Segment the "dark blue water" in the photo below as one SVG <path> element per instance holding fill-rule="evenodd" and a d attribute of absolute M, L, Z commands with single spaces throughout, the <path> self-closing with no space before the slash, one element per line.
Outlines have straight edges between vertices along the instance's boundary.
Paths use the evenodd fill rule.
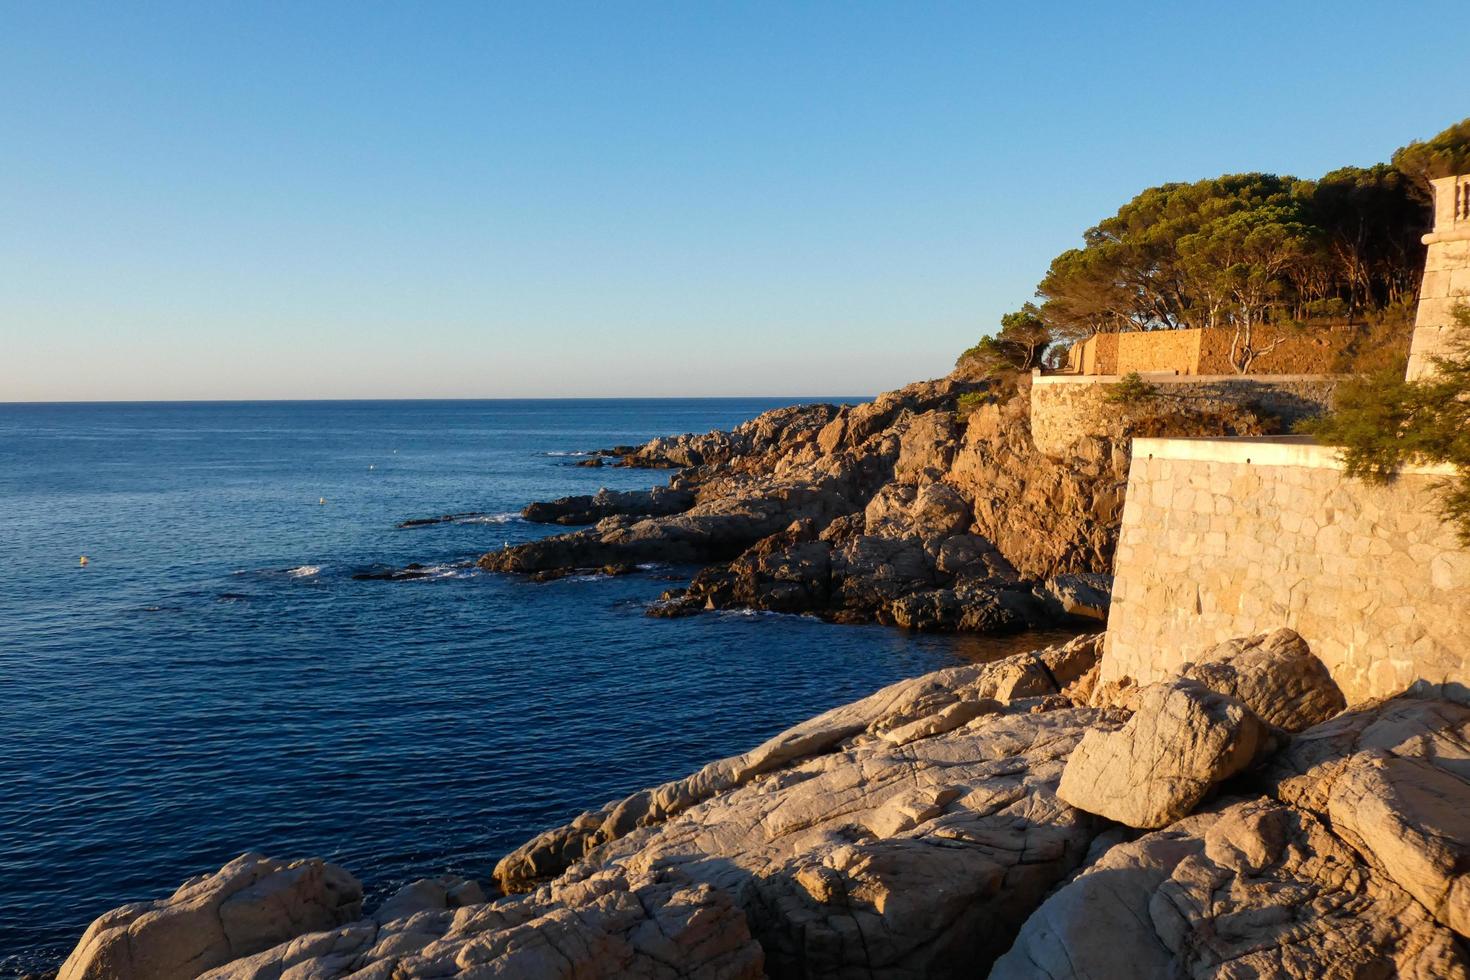
<path fill-rule="evenodd" d="M 154 897 L 250 848 L 279 856 L 320 855 L 348 867 L 374 891 L 447 869 L 484 879 L 501 853 L 576 812 L 739 751 L 816 712 L 963 656 L 993 655 L 996 646 L 783 616 L 716 614 L 672 621 L 644 617 L 643 606 L 689 570 L 539 584 L 478 572 L 471 563 L 482 551 L 553 532 L 513 516 L 529 499 L 655 484 L 667 473 L 570 467 L 568 452 L 735 424 L 779 403 L 771 400 L 686 400 L 0 405 L 0 974 L 56 963 L 95 915 L 125 901 Z M 429 578 L 402 582 L 353 580 L 354 571 L 412 562 L 432 567 Z M 399 530 L 399 520 L 466 510 L 486 513 L 481 521 Z"/>

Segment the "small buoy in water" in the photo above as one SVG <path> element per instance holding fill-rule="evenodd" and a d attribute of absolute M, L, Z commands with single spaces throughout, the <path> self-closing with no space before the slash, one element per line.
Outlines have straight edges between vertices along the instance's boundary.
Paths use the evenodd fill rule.
<path fill-rule="evenodd" d="M 325 505 L 326 501 L 324 497 L 320 497 L 322 498 L 319 498 L 319 505 Z"/>
<path fill-rule="evenodd" d="M 81 555 L 79 561 L 79 565 L 83 567 L 87 566 L 89 564 L 89 560 L 87 556 Z"/>
<path fill-rule="evenodd" d="M 375 468 L 375 464 L 370 464 L 369 469 L 370 470 L 376 469 Z"/>

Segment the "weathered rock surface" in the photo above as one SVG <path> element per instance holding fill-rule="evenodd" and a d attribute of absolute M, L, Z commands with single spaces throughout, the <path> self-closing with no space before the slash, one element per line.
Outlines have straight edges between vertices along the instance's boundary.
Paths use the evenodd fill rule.
<path fill-rule="evenodd" d="M 354 881 L 337 904 L 319 899 L 329 867 L 313 861 L 287 865 L 250 855 L 160 903 L 127 907 L 99 918 L 67 965 L 65 976 L 206 976 L 219 980 L 394 980 L 495 977 L 892 978 L 983 976 L 1011 977 L 1468 977 L 1465 940 L 1470 919 L 1470 706 L 1405 697 L 1356 707 L 1289 736 L 1300 715 L 1265 724 L 1243 700 L 1265 698 L 1274 682 L 1314 715 L 1329 710 L 1305 651 L 1289 633 L 1235 641 L 1197 660 L 1180 676 L 1135 692 L 1132 715 L 1095 693 L 1103 637 L 909 679 L 796 726 L 747 753 L 614 803 L 537 837 L 504 858 L 494 872 L 508 896 L 490 901 L 475 882 L 453 876 L 413 882 L 364 918 Z M 1177 813 L 1174 823 L 1142 836 L 1070 801 L 1072 778 L 1110 767 L 1137 772 L 1135 811 Z M 1219 780 L 1221 796 L 1202 811 L 1184 815 Z M 1241 778 L 1229 778 L 1265 749 L 1276 752 Z"/>
<path fill-rule="evenodd" d="M 1059 801 L 1053 791 L 1065 758 L 1087 727 L 1106 712 L 1078 705 L 1062 693 L 1096 666 L 1101 637 L 1089 637 L 1055 648 L 910 679 L 798 726 L 743 756 L 717 762 L 688 778 L 628 798 L 537 839 L 504 860 L 496 872 L 503 885 L 524 893 L 485 903 L 473 882 L 452 878 L 414 882 L 365 919 L 320 922 L 265 950 L 256 941 L 224 962 L 212 957 L 194 969 L 216 980 L 311 978 L 572 977 L 967 976 L 1005 950 L 1027 913 L 1080 863 L 1102 822 Z"/>
<path fill-rule="evenodd" d="M 402 918 L 362 920 L 331 931 L 314 933 L 205 973 L 208 980 L 339 980 L 404 980 L 499 977 L 533 980 L 628 977 L 655 980 L 695 977 L 717 980 L 754 980 L 764 976 L 762 949 L 750 936 L 744 916 L 726 894 L 672 870 L 658 875 L 631 875 L 618 868 L 577 881 L 551 884 L 519 900 L 455 908 L 425 909 Z"/>
<path fill-rule="evenodd" d="M 356 919 L 361 912 L 362 892 L 359 883 L 344 870 L 316 859 L 286 863 L 248 852 L 212 874 L 191 879 L 167 899 L 124 906 L 95 919 L 60 970 L 57 980 L 188 980 L 214 967 L 265 949 L 297 936 L 330 928 Z"/>
<path fill-rule="evenodd" d="M 1466 875 L 1470 824 L 1470 708 L 1442 701 L 1402 698 L 1361 706 L 1296 736 L 1268 765 L 1270 797 L 1229 802 L 1113 849 L 1041 905 L 992 973 L 992 978 L 1046 978 L 1222 976 L 1467 978 Z"/>
<path fill-rule="evenodd" d="M 1135 828 L 1159 828 L 1186 816 L 1213 786 L 1247 768 L 1268 745 L 1268 732 L 1260 720 L 1240 700 L 1217 693 L 1192 680 L 1178 679 L 1144 687 L 1134 716 L 1118 731 L 1095 729 L 1087 733 L 1067 763 L 1057 794 L 1069 804 Z"/>
<path fill-rule="evenodd" d="M 1026 394 L 958 416 L 959 397 L 986 390 L 988 382 L 954 376 L 908 386 L 858 406 L 811 405 L 777 409 L 729 431 L 659 438 L 642 447 L 616 447 L 623 465 L 679 468 L 666 490 L 565 499 L 526 508 L 527 519 L 596 526 L 486 554 L 480 564 L 488 570 L 552 577 L 575 570 L 658 561 L 707 565 L 686 588 L 667 592 L 653 614 L 682 615 L 706 609 L 743 608 L 815 613 L 841 622 L 874 621 L 921 630 L 1007 632 L 1068 620 L 1104 622 L 1110 596 L 1109 569 L 1118 531 L 1133 422 L 1123 418 L 1103 436 L 1078 438 L 1071 456 L 1059 459 L 1037 452 L 1029 437 Z M 1229 417 L 1181 412 L 1146 420 L 1148 435 L 1265 432 L 1269 424 L 1243 411 Z"/>
<path fill-rule="evenodd" d="M 1341 711 L 1346 704 L 1343 694 L 1331 677 L 1325 665 L 1312 653 L 1304 640 L 1291 629 L 1280 629 L 1271 633 L 1227 641 L 1213 648 L 1182 669 L 1182 676 L 1194 679 L 1218 693 L 1238 698 L 1266 723 L 1290 732 L 1299 731 L 1324 721 Z"/>
<path fill-rule="evenodd" d="M 661 487 L 648 490 L 619 491 L 602 488 L 594 495 L 581 495 L 559 498 L 553 501 L 532 503 L 523 509 L 521 517 L 536 523 L 553 523 L 567 525 L 593 524 L 607 517 L 618 515 L 635 516 L 656 516 L 679 514 L 689 509 L 695 504 L 695 494 L 691 490 Z"/>
<path fill-rule="evenodd" d="M 1100 633 L 1041 651 L 1009 657 L 994 663 L 957 667 L 897 683 L 859 701 L 829 711 L 781 733 L 747 754 L 711 763 L 692 775 L 609 804 L 598 811 L 584 813 L 568 824 L 543 833 L 503 858 L 495 868 L 495 877 L 505 892 L 522 892 L 556 876 L 600 846 L 641 828 L 661 824 L 695 805 L 748 784 L 760 777 L 803 760 L 830 754 L 850 740 L 866 737 L 868 742 L 960 704 L 1040 697 L 1061 693 L 1097 662 L 1102 640 Z"/>
<path fill-rule="evenodd" d="M 1067 978 L 1280 977 L 1284 978 L 1377 977 L 1453 978 L 1470 976 L 1460 942 L 1394 881 L 1360 858 L 1317 815 L 1267 799 L 1256 799 L 1192 818 L 1130 844 L 1120 845 L 1046 902 L 1024 927 L 1013 949 L 995 965 L 991 978 Z"/>

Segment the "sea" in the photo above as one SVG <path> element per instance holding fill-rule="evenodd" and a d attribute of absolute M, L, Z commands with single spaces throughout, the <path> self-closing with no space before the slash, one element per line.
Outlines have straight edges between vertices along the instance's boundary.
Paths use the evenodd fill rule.
<path fill-rule="evenodd" d="M 0 977 L 55 968 L 95 916 L 122 903 L 166 897 L 183 881 L 251 850 L 282 858 L 319 856 L 352 870 L 374 901 L 412 879 L 451 871 L 484 880 L 504 852 L 583 811 L 749 748 L 794 723 L 907 676 L 1037 645 L 1039 640 L 916 635 L 878 626 L 837 626 L 804 616 L 723 612 L 670 620 L 644 616 L 661 591 L 687 581 L 693 568 L 651 565 L 625 577 L 576 576 L 542 584 L 476 569 L 479 554 L 563 530 L 524 522 L 517 514 L 531 500 L 659 484 L 668 472 L 574 465 L 586 451 L 672 433 L 727 428 L 793 399 L 694 399 L 0 404 Z M 422 566 L 415 579 L 361 578 L 412 564 Z M 468 515 L 407 529 L 400 522 L 444 515 Z"/>

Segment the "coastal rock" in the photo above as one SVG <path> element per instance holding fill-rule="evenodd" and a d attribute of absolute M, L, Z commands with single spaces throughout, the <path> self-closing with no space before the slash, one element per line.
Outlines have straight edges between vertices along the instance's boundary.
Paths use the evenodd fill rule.
<path fill-rule="evenodd" d="M 855 509 L 840 481 L 785 483 L 765 481 L 742 497 L 719 497 L 675 516 L 643 518 L 617 515 L 602 519 L 591 529 L 555 536 L 485 554 L 478 563 L 487 570 L 529 573 L 562 569 L 653 562 L 689 563 L 728 560 L 760 540 L 785 528 L 795 520 L 810 519 L 826 524 L 834 517 Z"/>
<path fill-rule="evenodd" d="M 1057 616 L 1065 616 L 1105 623 L 1110 605 L 1112 581 L 1111 576 L 1093 573 L 1075 573 L 1055 576 L 1037 586 L 1036 593 L 1048 611 Z"/>
<path fill-rule="evenodd" d="M 641 829 L 601 847 L 568 872 L 568 879 L 616 866 L 637 872 L 678 868 L 739 899 L 773 975 L 905 977 L 968 976 L 1000 953 L 1029 910 L 1080 862 L 1100 823 L 1058 801 L 1053 791 L 1065 755 L 1092 719 L 1092 709 L 1064 707 L 1034 712 L 1028 706 L 969 703 L 965 709 L 940 708 L 926 737 L 912 721 L 895 737 L 861 742 L 795 765 L 694 806 L 660 826 Z"/>
<path fill-rule="evenodd" d="M 1082 980 L 1097 977 L 1131 977 L 1149 980 L 1187 976 L 1315 978 L 1364 976 L 1461 979 L 1470 975 L 1461 945 L 1404 889 L 1353 852 L 1314 814 L 1267 799 L 1256 799 L 1195 816 L 1130 844 L 1120 844 L 1054 895 L 1027 921 L 1011 950 L 994 965 L 991 980 Z"/>
<path fill-rule="evenodd" d="M 60 970 L 57 980 L 190 980 L 208 969 L 270 947 L 290 938 L 348 923 L 361 915 L 362 891 L 357 881 L 343 869 L 314 858 L 286 863 L 248 852 L 214 873 L 190 879 L 167 899 L 124 906 L 95 919 Z"/>
<path fill-rule="evenodd" d="M 1266 726 L 1239 700 L 1217 693 L 1192 680 L 1182 679 L 1156 684 L 1143 689 L 1134 715 L 1119 731 L 1091 730 L 1068 761 L 1057 794 L 1069 804 L 1136 828 L 1159 828 L 1189 813 L 1213 785 L 1243 770 L 1269 745 Z"/>
<path fill-rule="evenodd" d="M 591 980 L 627 977 L 654 980 L 695 977 L 717 980 L 755 980 L 764 976 L 762 948 L 752 940 L 744 916 L 724 894 L 673 871 L 641 876 L 616 869 L 575 882 L 556 883 L 515 901 L 468 906 L 451 911 L 428 911 L 385 922 L 364 920 L 333 931 L 309 935 L 204 974 L 208 980 L 281 980 L 286 977 L 331 980 L 350 977 L 377 980 L 442 980 L 446 978 L 512 977 L 522 980 Z"/>
<path fill-rule="evenodd" d="M 910 593 L 892 601 L 879 620 L 919 631 L 963 631 L 998 634 L 1019 632 L 1043 620 L 1042 608 L 1029 590 L 987 587 L 980 585 L 968 584 L 955 588 Z"/>
<path fill-rule="evenodd" d="M 548 502 L 533 503 L 524 508 L 521 516 L 530 522 L 569 525 L 593 524 L 605 518 L 616 515 L 651 516 L 679 514 L 689 509 L 695 504 L 695 493 L 689 490 L 660 487 L 647 490 L 618 491 L 601 488 L 597 494 L 564 497 Z"/>
<path fill-rule="evenodd" d="M 1238 698 L 1266 723 L 1289 732 L 1300 731 L 1330 718 L 1346 706 L 1345 698 L 1323 663 L 1313 654 L 1305 641 L 1291 629 L 1280 629 L 1271 633 L 1227 641 L 1212 648 L 1181 670 L 1182 676 L 1194 679 L 1218 693 Z"/>
<path fill-rule="evenodd" d="M 769 975 L 910 977 L 970 975 L 1002 951 L 1030 908 L 1081 861 L 1102 822 L 1057 800 L 1054 790 L 1067 754 L 1101 713 L 1075 705 L 1059 692 L 1096 666 L 1101 637 L 1088 637 L 1054 648 L 906 680 L 784 733 L 747 755 L 713 764 L 695 775 L 630 797 L 539 837 L 503 860 L 495 872 L 506 891 L 536 889 L 538 880 L 578 881 L 619 870 L 634 876 L 676 870 L 736 898 L 764 951 Z"/>
<path fill-rule="evenodd" d="M 902 681 L 854 703 L 836 708 L 779 734 L 748 753 L 709 764 L 695 774 L 609 804 L 598 811 L 584 813 L 565 826 L 545 832 L 504 857 L 493 872 L 503 891 L 523 893 L 556 876 L 597 848 L 641 828 L 659 825 L 697 804 L 750 783 L 754 779 L 807 758 L 830 754 L 847 741 L 865 736 L 871 740 L 892 729 L 935 714 L 957 703 L 1039 696 L 1058 693 L 1094 666 L 1101 650 L 1101 635 L 1080 638 L 1064 645 L 1010 657 L 992 663 L 962 666 Z"/>
<path fill-rule="evenodd" d="M 454 875 L 445 875 L 440 877 L 420 879 L 402 887 L 373 912 L 373 919 L 379 922 L 389 922 L 425 911 L 455 908 L 484 903 L 487 899 L 483 890 L 476 881 Z"/>
<path fill-rule="evenodd" d="M 1275 796 L 1321 815 L 1350 846 L 1422 903 L 1439 921 L 1464 937 L 1470 934 L 1470 796 L 1470 707 L 1442 700 L 1402 697 L 1360 705 L 1295 737 L 1267 768 Z"/>
<path fill-rule="evenodd" d="M 479 562 L 487 570 L 553 577 L 600 566 L 654 562 L 704 564 L 684 592 L 665 596 L 649 613 L 669 617 L 707 609 L 746 608 L 813 613 L 838 622 L 880 621 L 916 629 L 997 632 L 1082 620 L 1105 621 L 1111 586 L 1106 578 L 1119 528 L 1132 428 L 1119 424 L 1102 435 L 1079 435 L 1066 455 L 1053 458 L 1037 451 L 1030 438 L 1027 392 L 995 392 L 998 400 L 960 416 L 960 398 L 991 390 L 992 382 L 956 375 L 887 392 L 857 406 L 803 405 L 769 411 L 732 430 L 658 438 L 641 447 L 615 447 L 623 465 L 678 469 L 665 489 L 571 498 L 527 507 L 528 519 L 596 526 L 491 552 Z M 1241 410 L 1227 420 L 1180 411 L 1150 419 L 1147 435 L 1268 432 L 1270 424 Z"/>
<path fill-rule="evenodd" d="M 1259 776 L 1271 796 L 1247 801 L 1225 801 L 1152 834 L 1115 846 L 1045 902 L 1023 927 L 1012 949 L 995 965 L 994 978 L 1136 976 L 1144 979 L 1183 976 L 1341 976 L 1468 977 L 1464 941 L 1470 934 L 1465 869 L 1470 852 L 1470 706 L 1404 696 L 1358 706 L 1292 737 Z"/>

